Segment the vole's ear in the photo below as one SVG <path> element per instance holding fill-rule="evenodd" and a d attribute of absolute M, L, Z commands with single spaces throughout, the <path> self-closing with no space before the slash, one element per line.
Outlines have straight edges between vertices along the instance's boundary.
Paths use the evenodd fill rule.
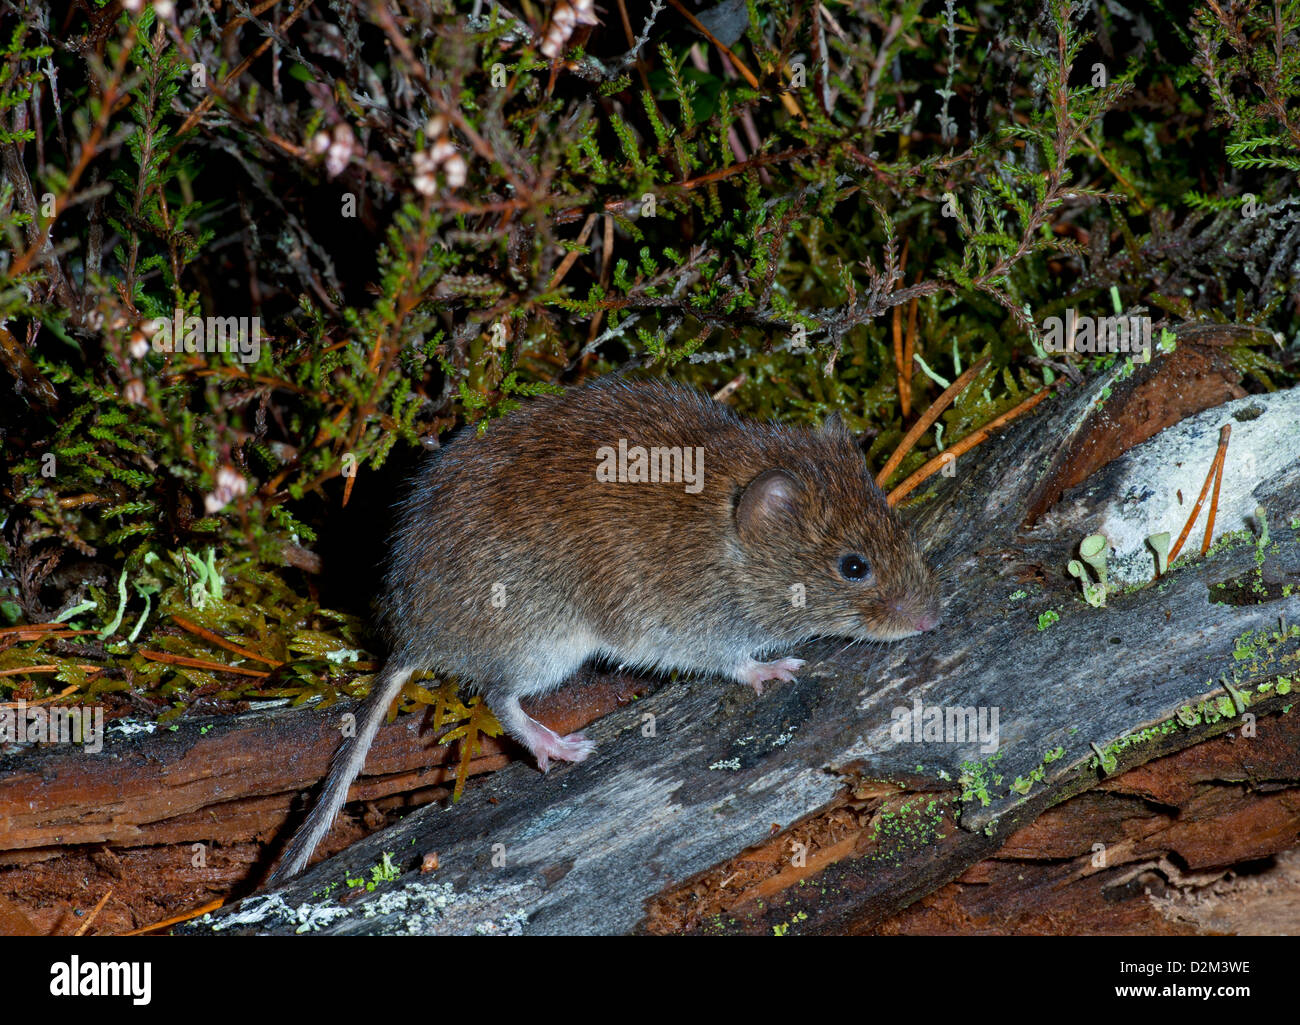
<path fill-rule="evenodd" d="M 821 429 L 823 433 L 830 435 L 838 436 L 851 437 L 851 433 L 838 412 L 833 412 L 823 421 Z"/>
<path fill-rule="evenodd" d="M 796 501 L 800 486 L 796 479 L 784 469 L 775 468 L 764 471 L 752 480 L 741 495 L 736 511 L 737 528 L 742 540 L 747 542 L 767 536 L 780 521 L 793 522 L 797 514 Z"/>

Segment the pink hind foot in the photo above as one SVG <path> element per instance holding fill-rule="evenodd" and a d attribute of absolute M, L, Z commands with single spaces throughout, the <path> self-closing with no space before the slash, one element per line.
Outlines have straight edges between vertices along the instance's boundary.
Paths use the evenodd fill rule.
<path fill-rule="evenodd" d="M 522 725 L 520 739 L 536 757 L 539 768 L 544 772 L 548 771 L 552 759 L 558 761 L 581 762 L 596 750 L 596 744 L 579 732 L 562 737 L 539 722 L 528 717 L 527 723 Z"/>
<path fill-rule="evenodd" d="M 575 733 L 562 737 L 527 714 L 521 707 L 517 695 L 489 694 L 487 698 L 499 721 L 509 734 L 521 743 L 535 756 L 539 768 L 544 772 L 548 771 L 552 759 L 558 761 L 581 762 L 596 750 L 596 744 L 581 733 Z"/>
<path fill-rule="evenodd" d="M 806 664 L 804 660 L 795 658 L 783 658 L 772 662 L 760 662 L 750 659 L 741 664 L 736 674 L 736 680 L 753 687 L 757 694 L 762 694 L 764 681 L 773 679 L 788 682 L 796 679 L 796 672 Z"/>

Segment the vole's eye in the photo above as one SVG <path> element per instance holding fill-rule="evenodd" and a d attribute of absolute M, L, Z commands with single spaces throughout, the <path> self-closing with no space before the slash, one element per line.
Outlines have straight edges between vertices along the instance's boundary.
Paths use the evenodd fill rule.
<path fill-rule="evenodd" d="M 857 581 L 866 578 L 870 571 L 869 565 L 866 559 L 856 554 L 850 554 L 842 557 L 839 562 L 839 571 L 846 580 Z"/>

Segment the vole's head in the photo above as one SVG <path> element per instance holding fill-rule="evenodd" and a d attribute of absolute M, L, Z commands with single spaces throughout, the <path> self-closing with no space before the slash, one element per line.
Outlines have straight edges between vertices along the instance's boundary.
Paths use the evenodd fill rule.
<path fill-rule="evenodd" d="M 742 485 L 734 507 L 736 533 L 743 554 L 744 576 L 753 589 L 745 602 L 774 632 L 784 637 L 837 636 L 863 640 L 894 641 L 934 627 L 940 622 L 938 583 L 908 531 L 872 479 L 851 435 L 835 418 L 819 431 L 803 434 L 788 456 Z"/>

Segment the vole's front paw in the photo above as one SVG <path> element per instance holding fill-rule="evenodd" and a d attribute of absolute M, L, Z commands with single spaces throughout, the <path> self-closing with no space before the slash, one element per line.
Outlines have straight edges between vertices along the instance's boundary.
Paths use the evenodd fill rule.
<path fill-rule="evenodd" d="M 783 658 L 772 662 L 758 662 L 751 659 L 742 664 L 736 675 L 737 681 L 753 687 L 757 694 L 762 694 L 764 681 L 776 679 L 786 682 L 796 680 L 796 672 L 806 664 L 805 660 L 794 658 Z"/>

